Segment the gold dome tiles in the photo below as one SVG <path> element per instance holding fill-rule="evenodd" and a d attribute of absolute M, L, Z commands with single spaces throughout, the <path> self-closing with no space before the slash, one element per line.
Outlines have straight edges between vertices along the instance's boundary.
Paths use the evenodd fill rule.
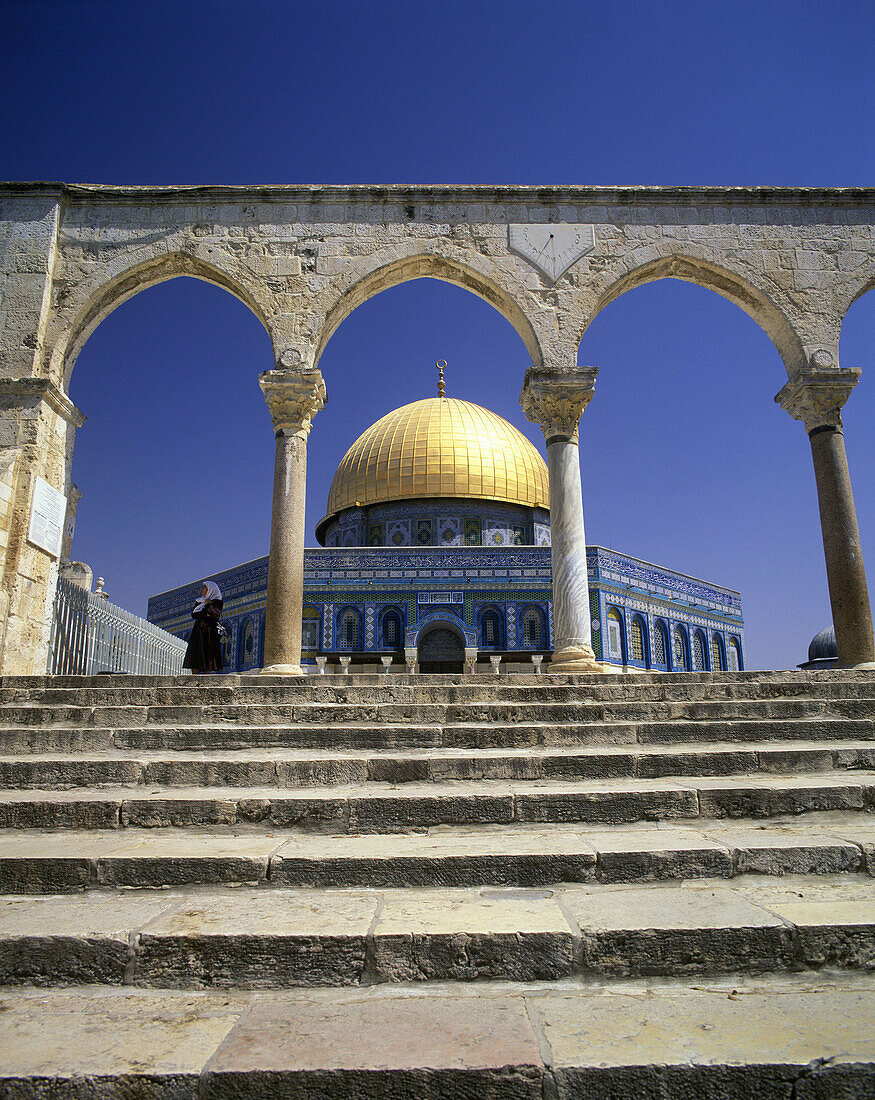
<path fill-rule="evenodd" d="M 428 497 L 479 498 L 549 508 L 547 467 L 533 444 L 506 420 L 472 403 L 454 398 L 427 398 L 397 409 L 377 421 L 352 445 L 337 469 L 329 494 L 327 516 L 334 515 L 352 506 Z"/>

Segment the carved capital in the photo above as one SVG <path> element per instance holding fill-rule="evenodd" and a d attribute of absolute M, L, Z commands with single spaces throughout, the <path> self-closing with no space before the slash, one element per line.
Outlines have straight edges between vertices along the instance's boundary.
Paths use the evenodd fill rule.
<path fill-rule="evenodd" d="M 263 372 L 259 377 L 259 382 L 271 415 L 276 435 L 298 435 L 305 439 L 309 433 L 312 419 L 324 406 L 327 399 L 326 389 L 321 373 L 318 369 L 306 370 L 280 369 Z"/>
<path fill-rule="evenodd" d="M 557 439 L 577 443 L 579 419 L 593 396 L 598 368 L 573 365 L 568 367 L 530 368 L 526 371 L 520 401 L 527 419 L 541 426 L 548 445 Z"/>
<path fill-rule="evenodd" d="M 810 433 L 819 428 L 842 428 L 841 410 L 861 375 L 861 368 L 828 368 L 806 367 L 795 374 L 775 397 L 775 401 L 793 418 L 803 422 L 806 432 Z"/>

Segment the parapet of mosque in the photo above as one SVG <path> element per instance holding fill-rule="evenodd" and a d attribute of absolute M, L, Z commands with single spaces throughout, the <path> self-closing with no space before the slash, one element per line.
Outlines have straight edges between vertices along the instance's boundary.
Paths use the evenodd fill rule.
<path fill-rule="evenodd" d="M 552 647 L 552 586 L 548 476 L 545 461 L 526 437 L 501 417 L 470 402 L 444 397 L 442 385 L 438 397 L 413 402 L 384 416 L 361 435 L 342 460 L 331 485 L 325 517 L 316 528 L 322 548 L 305 550 L 302 665 L 309 670 L 344 660 L 350 671 L 379 670 L 389 659 L 398 673 L 412 666 L 425 673 L 458 672 L 477 663 L 488 670 L 496 656 L 505 671 L 533 671 L 532 657 L 549 660 Z M 624 667 L 661 670 L 736 669 L 745 667 L 740 593 L 593 545 L 587 552 L 594 654 L 602 661 Z M 212 576 L 224 594 L 225 666 L 244 673 L 262 667 L 268 562 L 267 556 Z M 185 639 L 192 626 L 190 613 L 205 578 L 200 578 L 148 600 L 148 620 Z"/>
<path fill-rule="evenodd" d="M 329 668 L 342 656 L 350 658 L 350 671 L 380 671 L 382 657 L 392 657 L 394 671 L 405 672 L 405 657 L 414 654 L 421 672 L 461 672 L 467 649 L 487 671 L 490 657 L 499 656 L 506 671 L 532 671 L 532 655 L 548 657 L 552 648 L 552 604 L 550 547 L 525 546 L 308 548 L 304 562 L 303 664 L 315 672 L 317 657 L 326 657 Z M 598 659 L 622 667 L 662 670 L 744 668 L 744 627 L 739 593 L 602 547 L 590 546 L 587 551 L 594 650 Z M 266 556 L 213 575 L 225 596 L 226 668 L 242 673 L 262 665 L 268 560 Z M 149 599 L 147 618 L 183 639 L 191 630 L 191 614 L 203 577 Z"/>

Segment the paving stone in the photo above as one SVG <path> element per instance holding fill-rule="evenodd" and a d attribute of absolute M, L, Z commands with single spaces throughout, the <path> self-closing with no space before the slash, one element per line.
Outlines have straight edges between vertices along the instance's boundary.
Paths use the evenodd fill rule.
<path fill-rule="evenodd" d="M 168 897 L 145 897 L 99 896 L 91 894 L 74 899 L 52 897 L 0 899 L 0 983 L 12 985 L 24 982 L 39 985 L 64 985 L 95 982 L 121 985 L 132 956 L 130 930 L 148 921 L 172 904 Z"/>
<path fill-rule="evenodd" d="M 589 831 L 584 835 L 597 853 L 596 877 L 603 882 L 616 883 L 692 877 L 732 876 L 733 870 L 732 855 L 727 846 L 690 829 L 620 827 L 609 831 Z"/>
<path fill-rule="evenodd" d="M 627 787 L 552 790 L 544 788 L 536 791 L 515 791 L 516 817 L 519 821 L 539 822 L 554 821 L 580 821 L 610 823 L 697 816 L 698 806 L 695 791 L 668 787 L 661 789 Z"/>
<path fill-rule="evenodd" d="M 301 985 L 347 985 L 361 982 L 365 965 L 366 936 L 378 906 L 375 895 L 277 890 L 234 896 L 224 895 L 193 899 L 152 920 L 139 934 L 136 962 L 136 983 L 180 987 L 203 986 L 267 988 Z"/>
<path fill-rule="evenodd" d="M 875 969 L 875 895 L 864 902 L 835 902 L 815 904 L 802 903 L 780 907 L 777 911 L 795 925 L 805 964 L 817 968 L 835 966 Z"/>
<path fill-rule="evenodd" d="M 27 1100 L 49 1097 L 76 1100 L 100 1100 L 112 1097 L 148 1097 L 152 1100 L 197 1100 L 199 1075 L 206 1062 L 238 1020 L 245 1005 L 232 995 L 210 1000 L 192 992 L 180 994 L 163 991 L 159 998 L 133 990 L 118 991 L 116 996 L 85 990 L 11 994 L 0 991 L 0 1005 L 3 1011 L 3 1033 L 0 1042 L 0 1065 L 5 1096 Z"/>
<path fill-rule="evenodd" d="M 471 980 L 485 978 L 501 978 L 526 981 L 552 979 L 569 975 L 572 967 L 572 938 L 570 929 L 550 891 L 483 890 L 478 893 L 451 891 L 413 891 L 384 895 L 374 930 L 374 973 L 377 981 Z"/>
<path fill-rule="evenodd" d="M 349 799 L 349 828 L 351 832 L 389 832 L 411 827 L 421 828 L 442 824 L 468 825 L 478 823 L 511 822 L 514 817 L 514 801 L 511 793 L 482 794 L 450 793 L 423 794 L 417 790 Z"/>
<path fill-rule="evenodd" d="M 756 873 L 770 875 L 799 874 L 831 874 L 843 872 L 856 872 L 863 869 L 863 859 L 860 847 L 848 841 L 823 835 L 798 835 L 787 830 L 763 829 L 740 831 L 724 831 L 708 829 L 707 834 L 717 841 L 725 844 L 732 849 L 736 874 Z"/>
<path fill-rule="evenodd" d="M 542 1100 L 543 1061 L 521 998 L 491 999 L 487 1007 L 477 1000 L 402 998 L 301 1003 L 290 1021 L 289 1003 L 284 1000 L 257 1002 L 219 1048 L 211 1064 L 206 1083 L 210 1100 L 235 1100 L 239 1097 L 274 1095 L 303 1100 L 323 1095 L 344 1100 L 383 1100 L 388 1097 L 447 1098 L 479 1097 L 485 1100 Z"/>
<path fill-rule="evenodd" d="M 559 895 L 563 907 L 579 928 L 579 964 L 585 971 L 623 976 L 784 969 L 793 964 L 793 944 L 789 929 L 779 918 L 728 889 L 717 888 L 682 891 L 672 887 L 637 887 L 619 886 L 596 889 L 564 887 Z"/>
<path fill-rule="evenodd" d="M 824 778 L 801 780 L 776 777 L 772 780 L 753 780 L 748 778 L 733 780 L 702 780 L 697 783 L 701 815 L 713 818 L 734 817 L 760 818 L 790 813 L 794 814 L 809 811 L 861 809 L 866 805 L 863 786 Z"/>
<path fill-rule="evenodd" d="M 271 858 L 271 881 L 277 884 L 321 886 L 462 886 L 486 884 L 498 885 L 537 886 L 560 881 L 586 881 L 595 877 L 596 851 L 581 835 L 562 830 L 515 829 L 511 832 L 432 831 L 427 834 L 375 835 L 315 838 L 300 835 L 288 840 Z"/>
<path fill-rule="evenodd" d="M 871 990 L 852 986 L 826 990 L 774 984 L 770 990 L 735 988 L 731 985 L 703 990 L 647 987 L 631 994 L 624 991 L 582 998 L 570 993 L 527 998 L 530 1015 L 548 1048 L 559 1100 L 586 1097 L 595 1100 L 662 1100 L 671 1096 L 688 1100 L 801 1100 L 859 1100 L 872 1095 L 875 1076 L 875 999 Z"/>

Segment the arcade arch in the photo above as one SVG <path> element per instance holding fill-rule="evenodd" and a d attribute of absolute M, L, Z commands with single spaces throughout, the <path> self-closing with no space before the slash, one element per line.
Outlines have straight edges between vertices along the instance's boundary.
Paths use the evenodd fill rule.
<path fill-rule="evenodd" d="M 534 366 L 524 383 L 525 413 L 546 430 L 548 453 L 563 456 L 550 477 L 559 487 L 576 457 L 577 421 L 593 393 L 596 369 L 573 370 L 578 340 L 605 304 L 640 282 L 665 277 L 697 282 L 727 296 L 756 318 L 778 348 L 790 379 L 778 395 L 781 406 L 804 425 L 811 438 L 840 662 L 853 665 L 875 661 L 875 647 L 840 425 L 840 412 L 859 374 L 838 366 L 838 335 L 847 307 L 872 285 L 871 229 L 875 216 L 875 194 L 870 190 L 654 188 L 78 188 L 65 185 L 6 184 L 3 189 L 9 262 L 2 272 L 6 324 L 0 332 L 9 444 L 0 467 L 6 494 L 0 506 L 0 531 L 4 537 L 0 621 L 6 621 L 2 671 L 37 671 L 54 575 L 50 552 L 25 543 L 36 477 L 63 491 L 78 415 L 62 390 L 82 341 L 102 316 L 144 284 L 185 273 L 223 285 L 255 308 L 271 335 L 274 368 L 261 378 L 277 438 L 275 485 L 294 486 L 285 501 L 274 495 L 271 576 L 279 568 L 279 587 L 269 580 L 269 659 L 277 671 L 300 672 L 300 599 L 298 529 L 302 527 L 306 441 L 313 418 L 325 402 L 325 386 L 316 366 L 327 338 L 358 301 L 393 281 L 426 274 L 460 283 L 499 307 L 524 339 Z M 583 524 L 576 521 L 573 537 L 553 565 L 556 650 L 585 650 L 587 631 L 586 572 L 574 567 L 583 544 Z M 560 507 L 568 520 L 580 512 L 578 490 Z M 281 621 L 294 624 L 282 638 Z M 844 552 L 856 537 L 856 555 Z M 19 665 L 8 654 L 26 654 Z"/>

